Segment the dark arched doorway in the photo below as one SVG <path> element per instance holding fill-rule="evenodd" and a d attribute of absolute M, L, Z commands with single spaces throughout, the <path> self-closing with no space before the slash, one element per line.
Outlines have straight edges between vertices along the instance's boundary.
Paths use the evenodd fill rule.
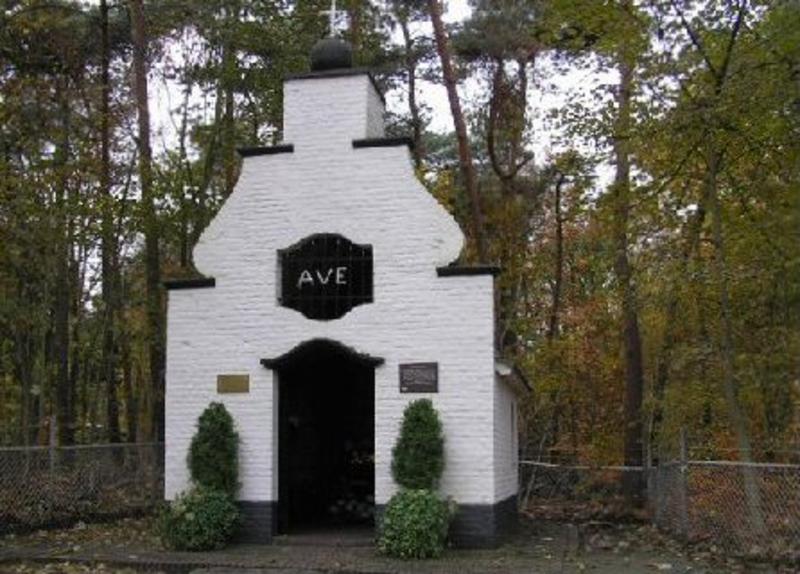
<path fill-rule="evenodd" d="M 279 533 L 288 533 L 311 529 L 372 524 L 374 506 L 374 369 L 382 360 L 358 353 L 335 341 L 316 339 L 303 343 L 279 358 L 261 360 L 264 365 L 277 371 L 279 384 L 278 417 L 278 474 L 279 496 L 277 514 Z"/>

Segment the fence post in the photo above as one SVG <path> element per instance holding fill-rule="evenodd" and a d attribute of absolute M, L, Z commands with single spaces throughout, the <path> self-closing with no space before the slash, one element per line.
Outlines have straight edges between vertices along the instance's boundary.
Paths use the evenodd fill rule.
<path fill-rule="evenodd" d="M 680 459 L 678 481 L 678 502 L 679 524 L 679 533 L 684 542 L 689 540 L 688 494 L 688 453 L 686 432 L 685 427 L 680 427 L 680 450 L 679 455 Z"/>
<path fill-rule="evenodd" d="M 644 456 L 643 456 L 641 468 L 642 480 L 644 484 L 644 500 L 645 508 L 649 510 L 653 507 L 651 495 L 652 493 L 651 467 L 650 463 L 651 459 L 649 446 L 646 446 Z"/>
<path fill-rule="evenodd" d="M 56 450 L 55 448 L 57 444 L 57 420 L 56 415 L 51 415 L 50 420 L 48 441 L 49 443 L 48 457 L 49 463 L 49 469 L 50 473 L 54 473 L 56 464 Z"/>

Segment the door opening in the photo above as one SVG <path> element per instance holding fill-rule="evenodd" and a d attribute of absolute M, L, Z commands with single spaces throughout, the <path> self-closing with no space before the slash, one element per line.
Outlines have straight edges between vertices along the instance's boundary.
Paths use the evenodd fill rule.
<path fill-rule="evenodd" d="M 304 344 L 282 358 L 277 368 L 279 383 L 279 475 L 278 526 L 280 534 L 318 528 L 373 525 L 374 510 L 374 362 L 335 342 L 320 340 Z"/>

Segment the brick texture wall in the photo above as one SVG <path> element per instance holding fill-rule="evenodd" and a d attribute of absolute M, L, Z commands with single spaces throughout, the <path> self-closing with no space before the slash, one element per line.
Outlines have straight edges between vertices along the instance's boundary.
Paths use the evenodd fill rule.
<path fill-rule="evenodd" d="M 518 492 L 518 453 L 516 395 L 511 388 L 498 377 L 495 383 L 494 406 L 494 468 L 495 500 L 504 500 Z"/>

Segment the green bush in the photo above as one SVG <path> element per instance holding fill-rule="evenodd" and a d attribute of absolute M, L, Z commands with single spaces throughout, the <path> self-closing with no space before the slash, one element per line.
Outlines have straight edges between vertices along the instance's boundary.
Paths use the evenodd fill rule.
<path fill-rule="evenodd" d="M 234 497 L 238 488 L 238 434 L 235 429 L 233 419 L 223 404 L 214 402 L 207 407 L 198 419 L 198 429 L 191 443 L 188 459 L 189 469 L 193 480 L 196 484 L 225 492 Z"/>
<path fill-rule="evenodd" d="M 237 506 L 229 493 L 202 486 L 196 486 L 180 495 L 161 513 L 158 522 L 158 528 L 161 539 L 168 548 L 179 550 L 213 550 L 223 548 L 233 533 L 239 518 Z"/>
<path fill-rule="evenodd" d="M 436 489 L 444 467 L 444 441 L 441 424 L 437 413 L 429 399 L 421 399 L 412 402 L 406 407 L 400 433 L 392 452 L 392 473 L 395 480 L 400 486 L 411 489 Z"/>
<path fill-rule="evenodd" d="M 379 551 L 389 556 L 407 559 L 414 558 L 431 558 L 440 556 L 444 549 L 450 521 L 453 511 L 449 503 L 441 500 L 432 491 L 421 489 L 403 490 L 393 496 L 386 507 L 380 527 L 380 535 L 378 545 Z"/>

